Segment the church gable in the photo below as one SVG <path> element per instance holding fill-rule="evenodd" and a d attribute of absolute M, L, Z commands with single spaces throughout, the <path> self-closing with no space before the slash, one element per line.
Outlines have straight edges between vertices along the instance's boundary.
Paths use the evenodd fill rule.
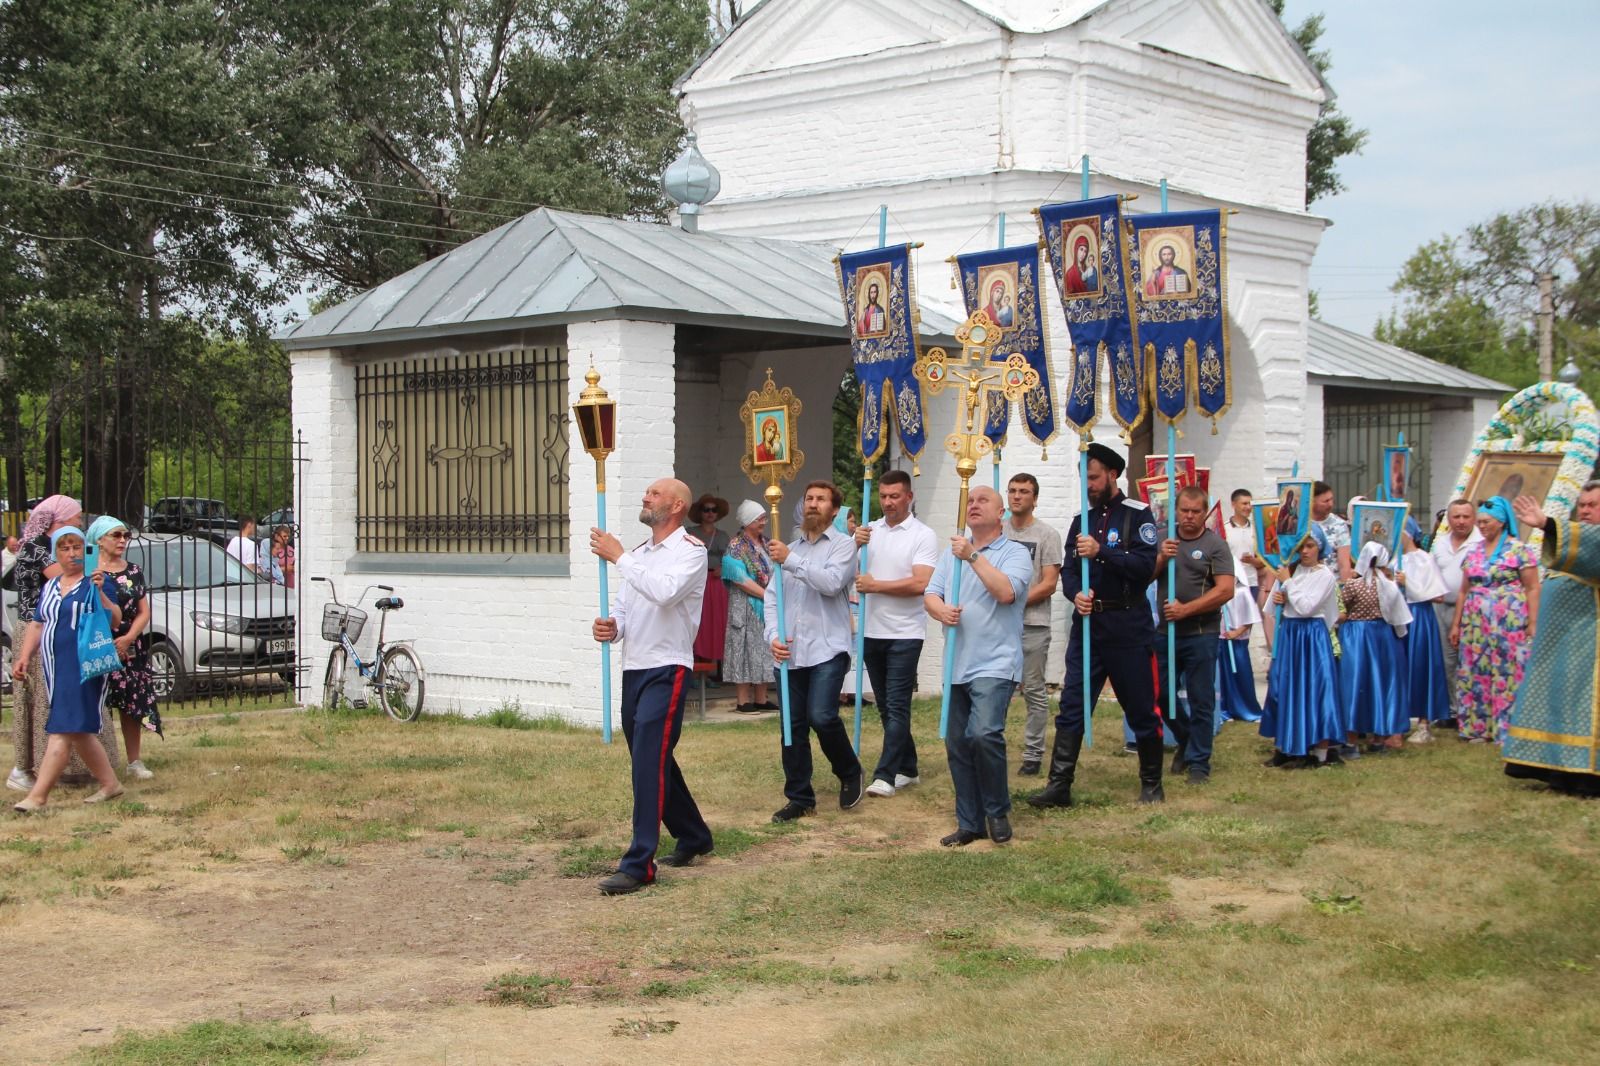
<path fill-rule="evenodd" d="M 685 80 L 690 84 L 728 81 L 753 75 L 867 57 L 871 55 L 1000 32 L 994 22 L 959 0 L 767 0 L 752 11 L 735 29 Z"/>
<path fill-rule="evenodd" d="M 1124 0 L 1109 4 L 1088 18 L 1090 31 L 1286 85 L 1299 92 L 1322 92 L 1322 81 L 1264 0 Z"/>

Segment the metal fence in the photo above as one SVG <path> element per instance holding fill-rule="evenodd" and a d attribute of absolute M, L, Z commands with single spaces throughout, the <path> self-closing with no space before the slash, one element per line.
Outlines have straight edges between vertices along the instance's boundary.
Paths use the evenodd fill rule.
<path fill-rule="evenodd" d="M 1328 399 L 1324 416 L 1325 452 L 1323 478 L 1333 487 L 1339 508 L 1357 493 L 1374 499 L 1382 476 L 1383 447 L 1396 445 L 1402 430 L 1411 453 L 1409 502 L 1425 529 L 1432 513 L 1429 489 L 1431 468 L 1433 406 L 1431 400 L 1379 402 L 1356 402 Z"/>

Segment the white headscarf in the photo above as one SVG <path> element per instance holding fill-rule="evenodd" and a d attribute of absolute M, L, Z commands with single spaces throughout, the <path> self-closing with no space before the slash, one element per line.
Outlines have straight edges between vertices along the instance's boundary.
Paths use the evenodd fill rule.
<path fill-rule="evenodd" d="M 1389 553 L 1384 546 L 1374 542 L 1369 542 L 1362 546 L 1355 568 L 1359 577 L 1377 584 L 1381 616 L 1383 620 L 1395 628 L 1397 635 L 1403 638 L 1412 620 L 1412 616 L 1404 593 L 1394 581 L 1382 572 L 1391 565 Z"/>

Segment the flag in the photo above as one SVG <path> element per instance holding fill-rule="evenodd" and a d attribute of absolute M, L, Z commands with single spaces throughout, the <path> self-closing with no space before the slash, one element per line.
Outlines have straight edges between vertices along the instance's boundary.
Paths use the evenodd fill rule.
<path fill-rule="evenodd" d="M 920 354 L 917 331 L 919 323 L 909 244 L 841 255 L 835 260 L 845 313 L 851 327 L 853 360 L 862 391 L 857 445 L 865 461 L 874 461 L 886 448 L 888 419 L 892 411 L 904 451 L 915 459 L 926 445 L 922 389 L 912 370 Z"/>
<path fill-rule="evenodd" d="M 1039 376 L 1039 385 L 1027 392 L 1021 403 L 1029 437 L 1044 446 L 1057 434 L 1053 386 L 1048 356 L 1048 335 L 1039 294 L 1040 264 L 1036 244 L 955 256 L 956 273 L 968 315 L 982 308 L 998 328 L 1001 339 L 989 356 L 992 363 L 1004 364 L 1011 355 L 1021 355 Z M 998 447 L 1009 427 L 1010 405 L 1000 392 L 990 392 L 983 432 Z"/>
<path fill-rule="evenodd" d="M 1088 430 L 1099 418 L 1098 379 L 1102 358 L 1109 364 L 1112 384 L 1112 415 L 1128 431 L 1141 421 L 1145 412 L 1145 390 L 1136 329 L 1130 314 L 1128 252 L 1123 237 L 1120 197 L 1110 196 L 1081 201 L 1044 205 L 1034 211 L 1040 226 L 1040 243 L 1049 256 L 1074 350 L 1071 384 L 1062 404 L 1062 419 L 1080 433 Z"/>
<path fill-rule="evenodd" d="M 1186 415 L 1192 392 L 1196 409 L 1215 423 L 1231 404 L 1231 371 L 1227 346 L 1225 253 L 1226 217 L 1220 209 L 1132 216 L 1129 258 L 1138 338 L 1142 346 L 1157 416 L 1172 424 Z"/>

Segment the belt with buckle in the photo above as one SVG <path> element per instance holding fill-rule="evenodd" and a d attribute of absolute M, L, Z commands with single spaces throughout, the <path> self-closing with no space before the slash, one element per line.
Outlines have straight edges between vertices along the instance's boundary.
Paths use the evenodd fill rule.
<path fill-rule="evenodd" d="M 1103 613 L 1116 612 L 1131 609 L 1135 604 L 1130 601 L 1103 601 L 1097 598 L 1092 602 L 1091 613 Z"/>

